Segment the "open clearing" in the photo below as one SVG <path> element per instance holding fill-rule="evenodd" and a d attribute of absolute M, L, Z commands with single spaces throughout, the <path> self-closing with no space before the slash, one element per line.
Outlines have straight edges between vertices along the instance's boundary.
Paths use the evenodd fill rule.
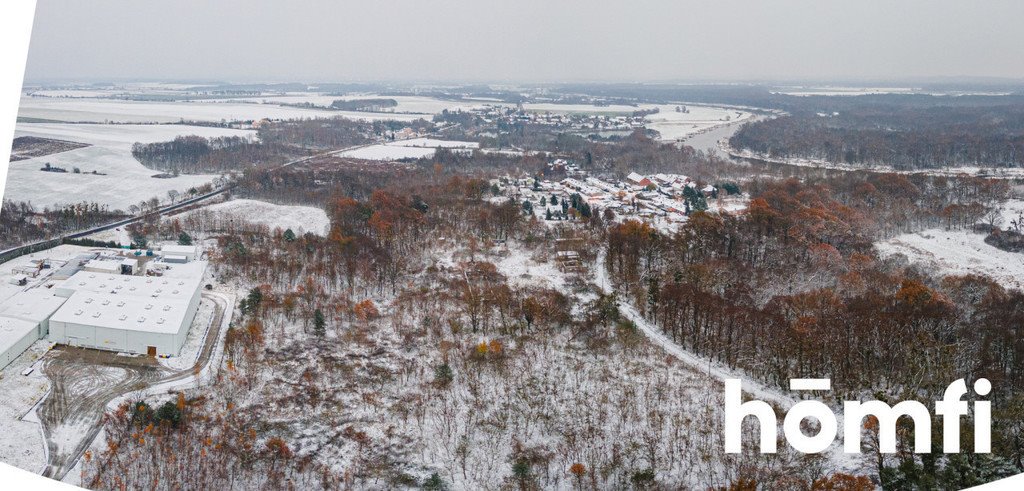
<path fill-rule="evenodd" d="M 456 150 L 467 151 L 478 148 L 479 144 L 475 142 L 453 141 L 424 138 L 415 138 L 406 140 L 395 141 L 384 144 L 370 145 L 340 153 L 339 156 L 369 160 L 390 160 L 413 159 L 432 157 L 436 151 L 437 147 L 447 148 Z"/>
<path fill-rule="evenodd" d="M 261 225 L 265 225 L 272 230 L 276 228 L 291 229 L 298 235 L 309 233 L 325 236 L 329 229 L 330 223 L 325 211 L 319 208 L 307 206 L 280 205 L 263 201 L 247 199 L 236 199 L 211 205 L 198 210 L 182 214 L 180 218 L 186 218 L 189 214 L 200 213 L 213 213 L 218 220 L 236 220 Z"/>
<path fill-rule="evenodd" d="M 987 276 L 1007 288 L 1024 289 L 1024 254 L 1004 251 L 984 242 L 986 235 L 966 230 L 948 231 L 937 227 L 917 233 L 905 234 L 875 244 L 882 257 L 886 257 L 901 252 L 912 262 L 948 275 L 977 274 Z M 1010 200 L 1004 206 L 1004 218 L 1003 227 L 1008 226 L 1009 217 L 1016 217 L 1018 212 L 1024 211 L 1024 200 Z"/>

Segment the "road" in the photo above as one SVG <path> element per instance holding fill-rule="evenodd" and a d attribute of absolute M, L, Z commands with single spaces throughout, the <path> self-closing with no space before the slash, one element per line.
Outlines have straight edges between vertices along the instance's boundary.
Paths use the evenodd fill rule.
<path fill-rule="evenodd" d="M 43 371 L 51 381 L 51 391 L 38 410 L 47 446 L 48 461 L 42 475 L 60 480 L 74 467 L 102 429 L 103 416 L 109 404 L 119 397 L 153 387 L 187 379 L 205 368 L 214 358 L 224 324 L 227 301 L 223 296 L 203 293 L 203 298 L 213 302 L 214 312 L 196 363 L 190 369 L 172 370 L 162 366 L 153 358 L 119 356 L 115 353 L 89 349 L 60 346 L 51 351 L 43 363 Z"/>

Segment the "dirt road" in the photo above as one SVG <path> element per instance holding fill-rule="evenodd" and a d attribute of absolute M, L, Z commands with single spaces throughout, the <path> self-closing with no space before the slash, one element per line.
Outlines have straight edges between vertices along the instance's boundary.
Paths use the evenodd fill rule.
<path fill-rule="evenodd" d="M 120 356 L 112 352 L 60 346 L 51 351 L 43 364 L 43 371 L 51 381 L 51 391 L 38 411 L 48 449 L 48 463 L 43 472 L 44 476 L 60 480 L 74 467 L 101 430 L 103 415 L 109 403 L 121 396 L 146 389 L 153 386 L 186 379 L 204 368 L 214 356 L 219 340 L 227 306 L 224 297 L 204 293 L 202 298 L 213 303 L 214 313 L 195 366 L 185 370 L 172 370 L 161 365 L 154 359 L 146 357 Z M 207 327 L 193 325 L 194 329 Z"/>

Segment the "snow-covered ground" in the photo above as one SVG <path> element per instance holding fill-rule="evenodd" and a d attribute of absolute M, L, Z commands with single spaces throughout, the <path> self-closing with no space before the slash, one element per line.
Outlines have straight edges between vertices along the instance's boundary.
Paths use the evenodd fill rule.
<path fill-rule="evenodd" d="M 459 111 L 467 111 L 480 108 L 486 105 L 496 105 L 492 102 L 478 101 L 451 101 L 421 96 L 385 96 L 374 94 L 347 94 L 342 96 L 317 93 L 292 93 L 276 96 L 231 98 L 227 100 L 235 102 L 245 102 L 267 104 L 310 104 L 318 106 L 327 107 L 338 100 L 383 99 L 391 99 L 397 102 L 398 106 L 372 114 L 389 113 L 401 113 L 427 115 L 438 114 L 445 110 L 452 112 Z M 215 100 L 206 99 L 210 102 Z"/>
<path fill-rule="evenodd" d="M 248 199 L 235 199 L 181 214 L 177 218 L 183 220 L 191 214 L 202 213 L 212 213 L 219 220 L 236 220 L 261 225 L 265 225 L 271 229 L 280 228 L 284 230 L 291 228 L 296 235 L 308 233 L 325 236 L 329 230 L 330 222 L 326 212 L 322 209 L 308 206 L 280 205 L 263 201 Z"/>
<path fill-rule="evenodd" d="M 397 160 L 410 158 L 415 159 L 433 156 L 435 152 L 435 148 L 408 147 L 385 145 L 371 145 L 339 153 L 339 156 L 359 159 L 372 160 Z"/>
<path fill-rule="evenodd" d="M 0 429 L 0 461 L 33 472 L 40 472 L 46 464 L 46 452 L 41 427 L 34 415 L 26 416 L 35 405 L 49 390 L 50 383 L 42 371 L 37 369 L 27 376 L 20 374 L 45 354 L 50 347 L 50 343 L 42 339 L 36 342 L 23 354 L 3 370 L 0 380 Z"/>
<path fill-rule="evenodd" d="M 467 151 L 480 147 L 477 142 L 450 141 L 425 138 L 413 138 L 415 139 L 402 140 L 381 144 L 365 146 L 339 153 L 340 156 L 368 160 L 397 160 L 409 158 L 414 159 L 429 157 L 433 156 L 437 147 L 449 148 L 457 150 Z"/>
<path fill-rule="evenodd" d="M 203 298 L 200 304 L 185 341 L 178 356 L 157 359 L 162 366 L 175 370 L 184 370 L 192 368 L 197 361 L 213 319 L 214 311 L 214 306 L 211 300 Z"/>
<path fill-rule="evenodd" d="M 403 140 L 399 140 L 386 144 L 390 146 L 433 148 L 441 147 L 444 148 L 479 148 L 479 143 L 475 142 L 458 141 L 454 140 L 442 140 L 430 138 L 421 138 L 423 137 Z"/>
<path fill-rule="evenodd" d="M 903 254 L 913 263 L 921 264 L 930 269 L 946 275 L 980 274 L 991 278 L 1005 287 L 1011 288 L 1024 289 L 1024 254 L 1004 251 L 984 242 L 985 235 L 966 230 L 949 231 L 939 228 L 902 235 L 874 244 L 882 257 L 887 257 L 897 253 Z M 1007 228 L 1010 217 L 1015 218 L 1019 212 L 1024 211 L 1024 200 L 1011 200 L 1004 205 L 1002 226 Z"/>
<path fill-rule="evenodd" d="M 213 122 L 258 120 L 263 118 L 274 119 L 304 119 L 342 117 L 364 121 L 385 120 L 389 119 L 407 121 L 418 119 L 421 115 L 338 111 L 310 108 L 290 107 L 273 104 L 250 103 L 226 100 L 152 102 L 148 101 L 129 101 L 112 99 L 31 97 L 22 97 L 19 117 L 69 122 L 122 123 L 174 123 L 186 120 Z"/>
<path fill-rule="evenodd" d="M 703 106 L 683 104 L 658 105 L 659 112 L 645 117 L 648 122 L 645 127 L 659 131 L 662 140 L 675 140 L 711 131 L 717 128 L 748 120 L 754 116 L 746 110 L 709 106 Z M 675 112 L 677 106 L 686 108 L 688 112 Z"/>
<path fill-rule="evenodd" d="M 211 181 L 216 175 L 185 175 L 168 179 L 152 178 L 160 172 L 146 168 L 131 155 L 131 145 L 136 142 L 148 143 L 173 140 L 176 136 L 195 135 L 206 137 L 229 136 L 254 137 L 253 131 L 180 125 L 113 125 L 91 124 L 18 123 L 15 136 L 33 136 L 87 143 L 91 146 L 65 152 L 10 163 L 4 198 L 19 201 L 29 201 L 39 207 L 88 201 L 107 205 L 114 209 L 124 209 L 155 196 L 166 202 L 168 190 L 184 191 Z M 41 172 L 45 163 L 67 169 L 67 173 Z M 74 167 L 80 168 L 82 174 L 72 173 Z M 94 171 L 107 175 L 88 174 Z"/>
<path fill-rule="evenodd" d="M 506 277 L 509 284 L 516 287 L 522 287 L 535 286 L 560 290 L 565 286 L 566 280 L 563 273 L 557 267 L 552 257 L 548 260 L 542 260 L 547 258 L 535 258 L 533 254 L 517 246 L 513 246 L 506 251 L 507 255 L 494 263 L 498 271 Z"/>

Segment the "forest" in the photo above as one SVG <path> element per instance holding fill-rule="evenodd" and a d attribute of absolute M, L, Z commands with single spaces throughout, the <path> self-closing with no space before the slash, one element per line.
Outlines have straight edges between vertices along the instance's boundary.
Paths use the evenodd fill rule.
<path fill-rule="evenodd" d="M 972 104 L 962 100 L 953 101 L 932 96 L 918 96 L 937 100 L 919 101 L 916 97 L 908 100 L 880 98 L 861 100 L 857 103 L 829 101 L 815 105 L 813 110 L 802 109 L 789 115 L 747 124 L 730 139 L 731 146 L 776 158 L 795 158 L 816 159 L 857 166 L 889 166 L 898 170 L 912 170 L 964 166 L 987 168 L 1000 167 L 1024 167 L 1024 103 L 1016 100 L 978 101 Z"/>
<path fill-rule="evenodd" d="M 990 202 L 992 184 L 939 186 L 929 177 L 913 183 L 905 177 L 850 174 L 846 179 L 806 183 L 793 180 L 762 183 L 743 217 L 696 212 L 677 234 L 664 235 L 637 221 L 614 225 L 608 230 L 606 264 L 622 295 L 677 344 L 784 389 L 792 377 L 831 377 L 835 400 L 875 397 L 885 401 L 938 399 L 948 380 L 986 378 L 1004 389 L 992 401 L 997 410 L 993 417 L 994 454 L 951 456 L 902 453 L 894 457 L 877 454 L 874 470 L 884 488 L 960 488 L 1021 471 L 1024 428 L 1020 423 L 1024 408 L 1024 349 L 1019 330 L 1024 325 L 1023 294 L 980 276 L 939 277 L 900 260 L 880 260 L 872 249 L 872 241 L 888 228 L 884 223 L 905 223 L 912 228 L 941 223 L 948 227 L 970 227 L 980 215 L 948 223 L 935 202 L 982 210 Z M 977 192 L 958 196 L 948 190 L 971 188 Z M 904 444 L 915 431 L 911 425 L 903 428 Z"/>
<path fill-rule="evenodd" d="M 404 124 L 310 120 L 262 125 L 258 142 L 180 141 L 139 148 L 150 160 L 189 161 L 192 168 L 235 160 L 245 163 L 228 195 L 324 209 L 332 224 L 327 235 L 304 234 L 231 220 L 203 210 L 146 221 L 132 228 L 133 240 L 174 240 L 183 234 L 207 245 L 215 288 L 235 293 L 237 306 L 224 342 L 225 360 L 211 386 L 188 388 L 168 398 L 139 397 L 105 416 L 103 442 L 87 454 L 81 469 L 83 485 L 104 488 L 133 488 L 175 482 L 184 487 L 502 489 L 874 489 L 960 488 L 1024 471 L 1024 342 L 1024 294 L 981 276 L 940 276 L 897 255 L 883 259 L 873 246 L 878 240 L 932 228 L 976 230 L 1010 238 L 1011 229 L 996 232 L 993 211 L 1015 191 L 1009 182 L 980 178 L 793 169 L 725 161 L 692 148 L 660 143 L 641 130 L 615 141 L 598 141 L 527 123 L 508 125 L 482 142 L 548 153 L 436 152 L 434 157 L 388 165 L 325 154 L 282 169 L 263 164 L 301 147 L 306 154 L 384 137 Z M 900 420 L 898 453 L 880 454 L 877 422 L 864 421 L 864 455 L 844 459 L 856 469 L 838 467 L 832 455 L 797 455 L 785 447 L 777 456 L 723 454 L 721 382 L 655 344 L 637 325 L 659 329 L 673 344 L 709 363 L 743 373 L 750 381 L 783 393 L 792 377 L 830 377 L 834 386 L 825 403 L 848 399 L 935 400 L 952 380 L 985 377 L 993 382 L 993 455 L 912 454 L 913 424 Z M 733 213 L 694 212 L 674 233 L 604 213 L 583 213 L 580 196 L 567 200 L 569 220 L 548 222 L 534 217 L 499 185 L 503 177 L 559 179 L 547 163 L 557 156 L 595 175 L 620 178 L 631 171 L 681 173 L 703 183 L 736 182 L 749 197 L 747 209 Z M 911 98 L 869 98 L 831 102 L 810 98 L 792 103 L 790 115 L 748 126 L 756 133 L 764 124 L 818 118 L 852 134 L 874 121 L 887 121 L 885 131 L 937 138 L 983 123 L 1012 135 L 1020 129 L 1014 106 L 987 106 L 965 98 L 943 108 Z M 446 113 L 434 119 L 465 126 L 445 131 L 472 134 L 484 122 L 466 113 Z M 564 243 L 579 244 L 580 269 L 563 268 L 556 258 Z M 737 98 L 760 91 L 736 86 L 727 90 Z M 972 421 L 964 420 L 963 441 L 970 442 Z M 825 103 L 836 105 L 827 117 L 815 114 Z M 782 127 L 791 139 L 805 129 Z"/>
<path fill-rule="evenodd" d="M 146 167 L 168 173 L 197 174 L 220 174 L 254 168 L 278 165 L 313 152 L 368 143 L 371 135 L 380 135 L 393 130 L 386 122 L 365 123 L 339 118 L 295 120 L 265 123 L 259 126 L 256 139 L 237 137 L 204 138 L 197 136 L 180 136 L 171 141 L 145 144 L 137 143 L 132 146 L 132 155 Z"/>
<path fill-rule="evenodd" d="M 375 98 L 370 99 L 359 99 L 349 100 L 341 99 L 333 101 L 329 107 L 333 109 L 349 111 L 367 111 L 372 112 L 397 107 L 398 103 L 395 99 Z"/>

